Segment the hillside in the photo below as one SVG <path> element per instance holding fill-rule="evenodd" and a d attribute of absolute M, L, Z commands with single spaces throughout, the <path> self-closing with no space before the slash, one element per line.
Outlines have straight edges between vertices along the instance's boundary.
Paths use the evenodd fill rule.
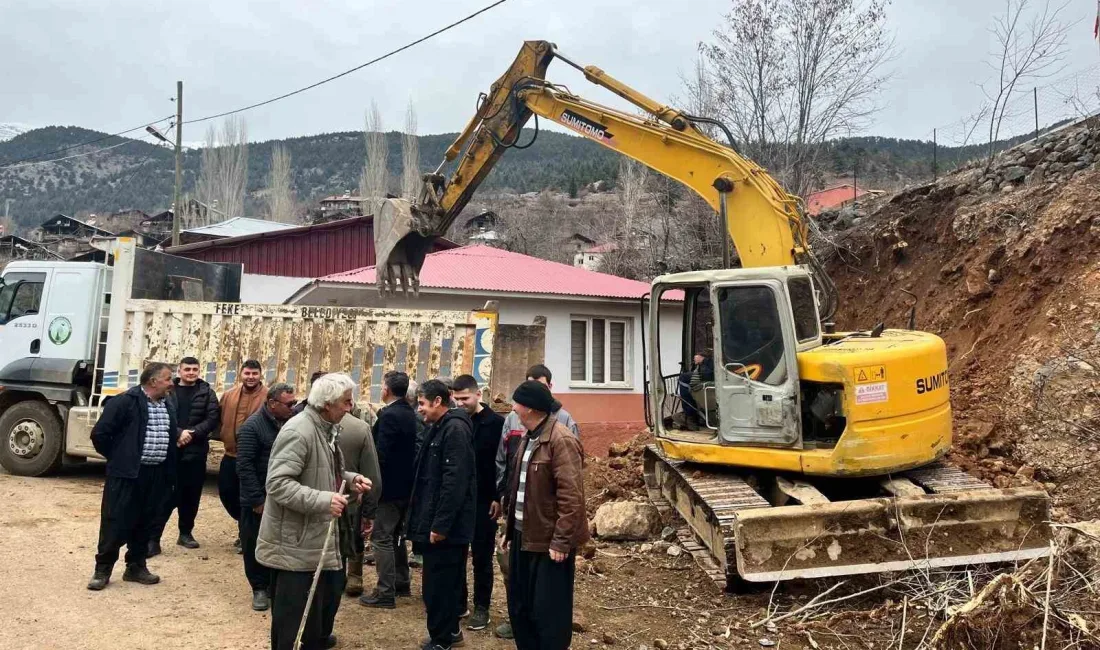
<path fill-rule="evenodd" d="M 154 212 L 171 204 L 174 179 L 174 157 L 171 149 L 136 141 L 97 154 L 44 165 L 0 168 L 0 199 L 14 199 L 13 216 L 22 228 L 59 213 L 94 212 L 133 208 Z M 487 189 L 504 189 L 521 193 L 551 187 L 566 191 L 597 180 L 615 178 L 619 158 L 613 153 L 582 138 L 542 131 L 533 147 L 511 151 L 496 167 L 483 185 Z M 249 144 L 249 193 L 264 189 L 269 171 L 272 146 L 281 143 L 291 152 L 294 190 L 301 201 L 311 202 L 330 194 L 357 189 L 364 158 L 364 141 L 362 132 L 343 132 Z M 100 133 L 74 127 L 49 127 L 26 132 L 0 144 L 0 166 L 26 157 L 104 136 Z M 420 136 L 421 172 L 433 170 L 456 134 Z M 396 192 L 402 170 L 400 133 L 387 133 L 392 190 Z M 201 150 L 189 150 L 184 153 L 184 192 L 193 189 L 201 164 Z M 120 138 L 109 138 L 89 148 L 108 148 L 126 142 Z M 252 215 L 261 207 L 250 199 L 245 211 Z M 84 153 L 88 148 L 62 152 L 53 158 Z M 523 133 L 524 143 L 533 133 Z"/>
<path fill-rule="evenodd" d="M 1100 389 L 1100 220 L 1096 207 L 1100 191 L 1100 118 L 1001 153 L 989 171 L 978 165 L 892 196 L 855 226 L 829 235 L 832 240 L 830 270 L 843 295 L 837 321 L 842 328 L 868 328 L 881 321 L 892 327 L 904 326 L 915 294 L 918 328 L 940 335 L 947 343 L 951 394 L 956 426 L 953 459 L 965 468 L 1001 486 L 1042 483 L 1055 499 L 1055 519 L 1099 517 L 1100 503 L 1093 488 L 1099 476 L 1100 422 L 1096 407 Z"/>
<path fill-rule="evenodd" d="M 110 137 L 87 148 L 68 150 L 45 159 L 70 156 L 101 148 L 104 152 L 54 163 L 4 168 L 5 164 L 105 136 L 101 133 L 76 127 L 48 127 L 26 131 L 0 143 L 0 206 L 6 198 L 13 201 L 12 214 L 20 228 L 31 226 L 57 213 L 99 212 L 133 208 L 153 212 L 170 206 L 174 179 L 173 153 L 168 147 Z M 482 187 L 521 193 L 551 188 L 574 195 L 578 188 L 597 180 L 615 181 L 618 169 L 618 155 L 584 138 L 542 131 L 531 148 L 509 150 Z M 365 154 L 362 132 L 342 132 L 254 143 L 249 146 L 249 193 L 255 193 L 265 188 L 272 146 L 283 143 L 292 155 L 293 187 L 300 201 L 311 203 L 326 195 L 356 189 Z M 932 143 L 876 137 L 858 137 L 828 143 L 826 179 L 847 176 L 857 167 L 861 184 L 892 189 L 931 176 Z M 421 172 L 434 169 L 455 134 L 420 136 Z M 392 189 L 396 191 L 402 168 L 399 132 L 387 133 Z M 201 150 L 187 150 L 184 156 L 184 192 L 191 192 L 200 169 Z M 939 148 L 940 169 L 946 169 L 979 153 L 976 148 Z M 247 214 L 258 214 L 262 208 L 252 196 L 245 205 Z M 527 142 L 534 133 L 525 129 L 520 141 Z"/>

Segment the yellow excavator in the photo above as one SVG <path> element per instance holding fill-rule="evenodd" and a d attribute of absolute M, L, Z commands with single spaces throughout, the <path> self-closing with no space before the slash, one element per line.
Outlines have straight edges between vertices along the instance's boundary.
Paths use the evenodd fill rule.
<path fill-rule="evenodd" d="M 741 268 L 675 273 L 655 278 L 644 312 L 647 417 L 657 442 L 645 452 L 645 480 L 652 500 L 660 506 L 674 508 L 687 524 L 678 534 L 715 582 L 730 584 L 1024 560 L 1048 554 L 1049 497 L 1041 490 L 1025 488 L 996 489 L 942 461 L 953 440 L 946 348 L 940 337 L 910 328 L 836 332 L 829 322 L 836 308 L 836 290 L 811 249 L 802 204 L 761 167 L 737 153 L 728 130 L 713 118 L 690 115 L 648 98 L 594 66 L 579 66 L 546 41 L 527 41 L 511 67 L 481 96 L 476 113 L 447 151 L 439 170 L 427 175 L 418 201 L 388 200 L 376 216 L 377 277 L 381 292 L 417 292 L 418 274 L 433 239 L 444 235 L 501 155 L 510 148 L 522 148 L 521 127 L 533 116 L 551 120 L 684 184 L 712 205 L 737 253 Z M 643 111 L 636 115 L 581 99 L 565 87 L 546 81 L 547 66 L 556 58 L 581 71 L 586 79 L 620 96 Z M 662 341 L 660 324 L 665 310 L 683 311 L 683 327 L 676 341 Z M 664 356 L 685 360 L 677 372 L 664 372 Z M 726 134 L 726 145 L 703 133 L 707 127 Z M 448 179 L 443 167 L 459 158 Z"/>

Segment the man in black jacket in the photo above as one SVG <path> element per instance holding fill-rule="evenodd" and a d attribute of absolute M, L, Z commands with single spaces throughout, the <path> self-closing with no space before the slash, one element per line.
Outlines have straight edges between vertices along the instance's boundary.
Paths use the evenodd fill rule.
<path fill-rule="evenodd" d="M 237 433 L 237 469 L 240 485 L 241 516 L 239 526 L 246 577 L 253 591 L 252 608 L 256 611 L 266 611 L 270 606 L 270 569 L 257 562 L 255 554 L 256 546 L 266 495 L 265 486 L 271 450 L 281 427 L 293 416 L 292 410 L 296 401 L 293 387 L 284 383 L 276 383 L 269 388 L 263 407 L 246 420 Z"/>
<path fill-rule="evenodd" d="M 410 596 L 410 579 L 408 559 L 400 528 L 406 514 L 413 479 L 417 426 L 416 414 L 407 399 L 409 379 L 405 372 L 390 371 L 383 377 L 382 398 L 386 404 L 378 413 L 372 432 L 381 472 L 381 494 L 372 524 L 367 512 L 362 518 L 364 536 L 370 535 L 378 579 L 375 591 L 360 597 L 360 604 L 371 607 L 391 609 L 396 607 L 396 596 Z"/>
<path fill-rule="evenodd" d="M 450 409 L 451 392 L 444 382 L 434 379 L 423 382 L 418 391 L 418 409 L 430 427 L 415 461 L 415 473 L 406 534 L 423 557 L 423 596 L 426 608 L 429 637 L 422 646 L 426 650 L 446 650 L 465 641 L 459 627 L 461 592 L 463 585 L 468 547 L 473 539 L 475 520 L 476 471 L 472 441 L 472 425 L 465 409 Z"/>
<path fill-rule="evenodd" d="M 474 376 L 464 374 L 455 378 L 452 387 L 454 401 L 465 409 L 472 422 L 477 481 L 475 505 L 475 527 L 471 551 L 474 578 L 473 598 L 474 606 L 473 613 L 467 623 L 467 628 L 471 630 L 483 630 L 490 624 L 489 608 L 491 602 L 493 582 L 493 560 L 500 505 L 497 500 L 496 471 L 496 457 L 505 419 L 481 401 L 482 391 Z M 460 608 L 466 611 L 469 594 L 464 574 L 464 584 Z"/>
<path fill-rule="evenodd" d="M 171 500 L 149 544 L 148 557 L 153 557 L 161 553 L 160 541 L 165 527 L 174 509 L 178 511 L 178 545 L 191 549 L 199 549 L 199 544 L 192 535 L 206 474 L 207 457 L 209 452 L 209 434 L 220 426 L 220 409 L 218 399 L 211 386 L 199 377 L 200 367 L 198 359 L 185 356 L 179 363 L 173 389 L 168 398 L 168 408 L 175 416 L 180 431 L 177 445 L 179 452 L 175 483 Z"/>
<path fill-rule="evenodd" d="M 178 431 L 174 415 L 167 406 L 165 399 L 172 387 L 171 367 L 154 361 L 140 374 L 140 384 L 108 400 L 90 436 L 95 450 L 107 459 L 107 474 L 102 502 L 100 529 L 94 574 L 87 589 L 98 591 L 106 587 L 123 543 L 127 546 L 124 580 L 149 585 L 158 583 L 160 579 L 146 567 L 148 543 L 166 507 L 174 477 L 177 455 Z"/>
<path fill-rule="evenodd" d="M 697 430 L 699 426 L 706 426 L 705 415 L 701 410 L 694 396 L 701 393 L 706 383 L 714 381 L 714 371 L 713 360 L 708 354 L 693 354 L 691 369 L 681 373 L 678 382 L 678 394 L 681 399 L 684 418 L 684 427 L 690 430 Z"/>

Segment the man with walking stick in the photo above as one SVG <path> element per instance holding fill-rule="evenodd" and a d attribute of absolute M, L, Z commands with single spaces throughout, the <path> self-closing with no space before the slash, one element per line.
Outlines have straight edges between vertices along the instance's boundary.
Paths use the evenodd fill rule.
<path fill-rule="evenodd" d="M 295 640 L 302 623 L 301 649 L 312 650 L 334 647 L 336 642 L 332 629 L 344 585 L 340 529 L 333 520 L 338 519 L 348 505 L 349 498 L 340 487 L 345 482 L 354 493 L 363 493 L 371 488 L 371 481 L 360 474 L 345 471 L 338 441 L 340 420 L 352 409 L 353 380 L 345 374 L 333 373 L 319 378 L 311 387 L 305 410 L 288 421 L 276 438 L 271 454 L 266 482 L 267 493 L 256 549 L 256 560 L 272 569 L 271 590 L 272 611 L 271 646 L 273 650 L 295 650 Z M 314 573 L 319 569 L 319 579 L 314 583 Z"/>

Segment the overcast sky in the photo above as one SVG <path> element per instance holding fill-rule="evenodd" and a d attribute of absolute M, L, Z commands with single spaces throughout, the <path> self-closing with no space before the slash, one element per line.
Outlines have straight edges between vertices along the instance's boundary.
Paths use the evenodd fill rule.
<path fill-rule="evenodd" d="M 486 4 L 489 0 L 311 0 L 307 3 L 281 0 L 190 0 L 181 3 L 158 0 L 0 0 L 0 120 L 37 126 L 66 124 L 113 132 L 174 112 L 175 80 L 185 81 L 185 119 L 225 111 L 294 89 L 353 66 L 425 34 Z M 707 40 L 729 6 L 729 0 L 681 0 L 672 3 L 644 0 L 510 0 L 504 5 L 405 53 L 304 94 L 245 113 L 252 141 L 363 128 L 364 110 L 372 98 L 379 103 L 387 129 L 400 129 L 409 100 L 417 107 L 420 134 L 459 131 L 474 109 L 475 98 L 508 67 L 524 38 L 550 39 L 575 61 L 593 64 L 656 98 L 665 99 L 680 92 L 680 74 L 691 67 L 700 40 Z M 888 11 L 898 50 L 894 79 L 880 101 L 884 108 L 867 134 L 920 138 L 974 110 L 982 95 L 976 84 L 989 75 L 982 61 L 993 45 L 987 28 L 1005 0 L 895 0 Z M 1100 62 L 1100 51 L 1091 35 L 1096 0 L 1069 0 L 1066 17 L 1079 21 L 1072 31 L 1067 72 Z M 594 100 L 608 102 L 608 96 L 559 61 L 547 76 Z M 185 127 L 184 141 L 202 141 L 204 127 Z"/>

